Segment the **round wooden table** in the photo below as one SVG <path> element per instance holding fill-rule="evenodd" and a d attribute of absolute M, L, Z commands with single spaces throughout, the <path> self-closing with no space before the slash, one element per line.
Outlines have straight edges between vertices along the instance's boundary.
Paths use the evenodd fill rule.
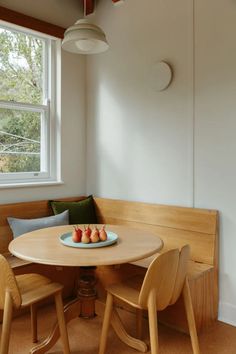
<path fill-rule="evenodd" d="M 31 262 L 50 265 L 65 266 L 87 267 L 96 266 L 113 265 L 137 261 L 157 253 L 163 246 L 162 240 L 155 235 L 149 232 L 124 226 L 116 225 L 106 225 L 106 230 L 115 233 L 118 237 L 117 242 L 107 247 L 87 248 L 77 248 L 65 246 L 60 240 L 60 236 L 73 231 L 73 225 L 60 226 L 42 229 L 30 232 L 15 239 L 9 244 L 9 249 L 12 254 L 20 258 Z M 131 337 L 119 330 L 119 324 L 114 314 L 112 321 L 113 327 L 120 338 L 125 342 L 138 350 L 147 351 L 146 343 Z M 31 353 L 43 353 L 50 349 L 58 339 L 59 332 L 56 326 L 53 331 L 45 341 L 37 346 L 31 349 Z M 65 317 L 67 322 L 78 316 L 80 304 L 78 298 L 65 308 Z M 84 225 L 78 225 L 83 229 Z"/>

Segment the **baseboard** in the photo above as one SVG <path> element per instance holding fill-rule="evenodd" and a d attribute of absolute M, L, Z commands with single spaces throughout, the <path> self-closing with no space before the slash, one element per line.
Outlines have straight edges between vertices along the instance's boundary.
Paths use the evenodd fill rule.
<path fill-rule="evenodd" d="M 236 326 L 236 306 L 233 305 L 229 303 L 226 303 L 220 302 L 219 307 L 219 313 L 218 320 L 234 326 Z"/>

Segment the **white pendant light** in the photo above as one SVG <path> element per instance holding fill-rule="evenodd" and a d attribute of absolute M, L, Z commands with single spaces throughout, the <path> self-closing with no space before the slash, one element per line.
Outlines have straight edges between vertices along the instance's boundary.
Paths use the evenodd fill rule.
<path fill-rule="evenodd" d="M 65 31 L 64 38 L 62 42 L 62 48 L 67 51 L 74 53 L 83 54 L 94 54 L 103 52 L 107 50 L 109 46 L 104 32 L 99 27 L 95 25 L 90 23 L 87 19 L 79 19 L 74 25 L 70 27 Z"/>

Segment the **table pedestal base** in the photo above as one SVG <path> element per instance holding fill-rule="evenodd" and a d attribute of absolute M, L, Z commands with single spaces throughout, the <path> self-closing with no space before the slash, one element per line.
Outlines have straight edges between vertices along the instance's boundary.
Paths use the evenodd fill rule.
<path fill-rule="evenodd" d="M 77 298 L 67 304 L 64 308 L 64 314 L 66 323 L 70 322 L 73 319 L 81 317 L 82 318 L 93 318 L 96 314 L 102 317 L 104 313 L 105 307 L 105 303 L 96 299 L 96 290 L 95 286 L 96 282 L 94 271 L 96 267 L 81 267 L 80 269 L 81 273 L 78 280 L 78 285 Z M 120 339 L 125 343 L 131 347 L 141 352 L 147 352 L 148 348 L 145 342 L 130 336 L 125 330 L 117 312 L 114 308 L 111 318 L 111 324 L 115 332 Z M 49 336 L 41 343 L 33 347 L 30 352 L 32 354 L 43 354 L 52 348 L 58 340 L 60 336 L 59 328 L 57 322 L 56 322 Z"/>
<path fill-rule="evenodd" d="M 115 309 L 113 311 L 111 319 L 111 324 L 115 332 L 120 339 L 125 343 L 131 347 L 141 352 L 147 352 L 148 348 L 146 343 L 140 340 L 130 336 L 125 330 Z M 58 340 L 60 336 L 59 328 L 56 322 L 49 336 L 41 343 L 32 348 L 30 351 L 31 354 L 44 354 L 53 347 Z M 73 318 L 78 318 L 81 310 L 81 305 L 80 300 L 76 299 L 67 304 L 64 309 L 65 319 L 66 323 L 70 322 Z M 95 306 L 97 315 L 103 316 L 105 308 L 105 304 L 98 300 L 95 302 Z M 81 318 L 77 320 L 82 320 Z"/>
<path fill-rule="evenodd" d="M 86 274 L 86 271 L 82 276 L 81 274 L 78 284 L 78 288 L 77 297 L 80 302 L 80 312 L 79 316 L 85 318 L 93 318 L 95 315 L 95 302 L 97 295 L 95 286 L 96 282 L 94 275 L 90 274 Z"/>

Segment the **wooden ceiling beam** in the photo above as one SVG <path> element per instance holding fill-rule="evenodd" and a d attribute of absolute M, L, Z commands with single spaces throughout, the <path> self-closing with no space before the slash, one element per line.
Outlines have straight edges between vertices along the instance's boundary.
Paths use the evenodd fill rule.
<path fill-rule="evenodd" d="M 83 0 L 84 9 L 84 13 L 86 16 L 93 13 L 95 9 L 95 0 Z"/>
<path fill-rule="evenodd" d="M 4 7 L 0 6 L 0 20 L 1 20 L 18 25 L 24 27 L 43 33 L 48 34 L 55 37 L 62 38 L 64 37 L 65 28 L 60 27 L 49 23 L 18 12 L 9 9 Z"/>
<path fill-rule="evenodd" d="M 82 0 L 84 9 L 84 13 L 86 16 L 93 13 L 95 10 L 95 1 L 97 0 Z M 112 0 L 113 3 L 117 3 L 123 1 L 121 0 Z"/>

